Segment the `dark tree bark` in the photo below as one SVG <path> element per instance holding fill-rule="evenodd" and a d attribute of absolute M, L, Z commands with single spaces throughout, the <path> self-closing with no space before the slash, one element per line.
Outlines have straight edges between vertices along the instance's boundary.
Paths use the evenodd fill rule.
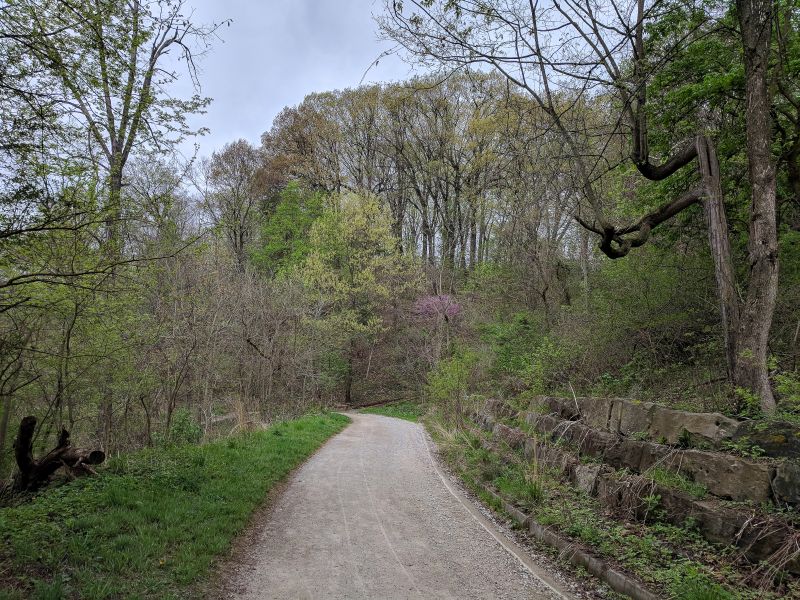
<path fill-rule="evenodd" d="M 17 492 L 34 491 L 47 484 L 54 473 L 64 466 L 68 476 L 73 477 L 95 473 L 91 466 L 101 464 L 105 459 L 105 452 L 98 450 L 91 450 L 72 447 L 70 443 L 70 434 L 66 429 L 62 429 L 56 447 L 39 459 L 33 459 L 33 441 L 37 420 L 32 416 L 28 416 L 22 419 L 17 437 L 14 444 L 14 453 L 18 468 L 12 484 L 12 490 Z"/>
<path fill-rule="evenodd" d="M 735 384 L 759 394 L 762 410 L 769 412 L 775 408 L 775 401 L 770 387 L 767 364 L 768 340 L 777 296 L 778 280 L 778 249 L 776 223 L 776 170 L 771 151 L 772 133 L 770 110 L 771 106 L 768 84 L 768 75 L 773 13 L 774 8 L 772 0 L 736 0 L 744 53 L 746 105 L 746 130 L 748 163 L 751 192 L 750 222 L 748 248 L 749 266 L 749 280 L 745 299 L 741 311 L 736 352 Z"/>

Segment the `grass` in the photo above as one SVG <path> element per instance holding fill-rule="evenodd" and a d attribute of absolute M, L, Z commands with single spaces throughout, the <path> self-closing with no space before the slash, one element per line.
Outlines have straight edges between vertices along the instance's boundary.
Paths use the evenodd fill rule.
<path fill-rule="evenodd" d="M 706 497 L 708 492 L 706 487 L 699 483 L 692 481 L 682 474 L 659 467 L 655 467 L 644 474 L 654 481 L 666 487 L 677 489 L 685 492 L 698 499 L 702 499 Z"/>
<path fill-rule="evenodd" d="M 0 598 L 56 599 L 61 598 L 177 598 L 200 597 L 214 559 L 228 551 L 232 540 L 246 525 L 251 514 L 273 486 L 314 452 L 323 442 L 346 426 L 350 419 L 339 414 L 318 414 L 279 424 L 263 431 L 250 433 L 206 445 L 146 450 L 113 459 L 98 477 L 83 479 L 46 491 L 25 505 L 0 509 Z"/>
<path fill-rule="evenodd" d="M 418 422 L 424 412 L 420 404 L 409 401 L 401 401 L 393 403 L 361 409 L 361 413 L 375 414 L 398 418 L 414 422 Z"/>

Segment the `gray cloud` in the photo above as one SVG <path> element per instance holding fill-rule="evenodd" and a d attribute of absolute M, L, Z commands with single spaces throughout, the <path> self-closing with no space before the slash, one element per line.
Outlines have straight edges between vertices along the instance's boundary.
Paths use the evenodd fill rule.
<path fill-rule="evenodd" d="M 242 137 L 257 144 L 261 134 L 270 127 L 273 119 L 284 106 L 298 104 L 308 93 L 357 86 L 371 64 L 391 44 L 377 40 L 377 27 L 372 17 L 384 9 L 382 0 L 214 0 L 189 0 L 196 22 L 207 23 L 233 19 L 231 26 L 220 29 L 221 40 L 200 62 L 202 93 L 215 99 L 207 113 L 192 120 L 192 125 L 210 127 L 211 133 L 196 140 L 200 145 L 200 155 L 208 155 L 228 142 Z M 368 72 L 365 82 L 402 80 L 408 76 L 410 67 L 395 56 L 388 56 Z M 185 94 L 191 91 L 188 82 L 182 82 L 175 92 Z M 192 142 L 184 144 L 184 152 L 191 152 Z"/>

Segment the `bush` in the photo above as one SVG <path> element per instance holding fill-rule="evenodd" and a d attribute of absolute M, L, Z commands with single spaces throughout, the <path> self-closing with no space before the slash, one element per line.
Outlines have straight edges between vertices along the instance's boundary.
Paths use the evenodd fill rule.
<path fill-rule="evenodd" d="M 530 392 L 536 394 L 544 394 L 552 391 L 559 382 L 562 369 L 567 354 L 563 347 L 545 335 L 541 340 L 530 355 L 528 364 L 524 372 L 523 378 Z"/>
<path fill-rule="evenodd" d="M 469 350 L 457 354 L 451 358 L 440 361 L 437 365 L 428 375 L 428 383 L 426 389 L 429 400 L 438 405 L 447 416 L 454 417 L 460 422 L 463 412 L 463 408 L 476 373 L 476 368 L 479 362 L 479 355 L 475 352 Z"/>
<path fill-rule="evenodd" d="M 491 365 L 491 372 L 495 375 L 501 375 L 522 376 L 530 365 L 531 357 L 535 352 L 541 338 L 542 327 L 536 316 L 527 312 L 519 312 L 506 322 L 495 322 L 483 325 L 481 331 L 483 340 L 490 345 L 494 356 Z"/>
<path fill-rule="evenodd" d="M 193 444 L 200 442 L 203 434 L 202 429 L 193 417 L 190 411 L 186 408 L 179 408 L 174 412 L 167 439 L 167 443 L 176 445 Z"/>

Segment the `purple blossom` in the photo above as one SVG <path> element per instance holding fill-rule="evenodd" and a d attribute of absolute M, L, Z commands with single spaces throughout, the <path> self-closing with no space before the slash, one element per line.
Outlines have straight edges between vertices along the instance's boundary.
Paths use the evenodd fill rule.
<path fill-rule="evenodd" d="M 414 312 L 419 318 L 434 320 L 442 320 L 451 321 L 461 315 L 463 311 L 462 307 L 452 295 L 445 294 L 435 295 L 424 296 L 418 299 L 414 305 Z"/>

